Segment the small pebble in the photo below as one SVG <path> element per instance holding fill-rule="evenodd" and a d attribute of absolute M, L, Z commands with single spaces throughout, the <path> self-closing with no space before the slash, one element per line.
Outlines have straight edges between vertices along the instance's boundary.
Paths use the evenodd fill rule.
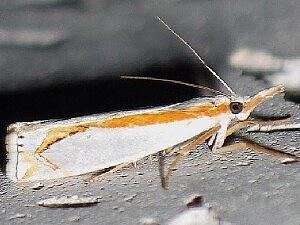
<path fill-rule="evenodd" d="M 18 213 L 14 215 L 9 218 L 9 220 L 20 218 L 25 218 L 26 216 L 26 214 Z"/>
<path fill-rule="evenodd" d="M 290 158 L 285 158 L 281 160 L 281 164 L 288 164 L 294 162 L 295 162 L 295 160 Z"/>
<path fill-rule="evenodd" d="M 127 177 L 129 175 L 127 174 L 121 174 L 120 177 Z"/>
<path fill-rule="evenodd" d="M 157 223 L 154 219 L 150 218 L 144 218 L 140 220 L 140 224 L 143 225 L 159 225 L 159 223 Z"/>
<path fill-rule="evenodd" d="M 258 181 L 259 180 L 250 180 L 247 182 L 252 183 L 254 183 Z"/>
<path fill-rule="evenodd" d="M 62 183 L 54 183 L 52 184 L 47 186 L 47 189 L 50 189 L 56 186 L 60 186 L 64 184 Z"/>
<path fill-rule="evenodd" d="M 220 159 L 222 157 L 219 155 L 213 155 L 213 160 L 216 161 Z"/>
<path fill-rule="evenodd" d="M 237 166 L 247 166 L 251 164 L 250 162 L 240 162 L 235 165 Z"/>
<path fill-rule="evenodd" d="M 76 222 L 80 220 L 80 216 L 76 215 L 70 217 L 69 216 L 68 221 L 72 222 Z"/>
<path fill-rule="evenodd" d="M 55 208 L 59 208 L 61 207 L 65 208 L 70 207 L 80 207 L 91 206 L 96 204 L 100 202 L 99 201 L 97 197 L 81 197 L 81 198 L 76 195 L 69 197 L 54 197 L 42 200 L 38 202 L 37 201 L 37 205 L 45 207 Z"/>
<path fill-rule="evenodd" d="M 203 204 L 203 197 L 201 195 L 197 194 L 193 196 L 189 199 L 188 200 L 185 205 L 189 208 L 196 207 L 201 207 Z"/>
<path fill-rule="evenodd" d="M 34 184 L 31 188 L 34 190 L 39 190 L 43 188 L 44 186 L 44 184 L 43 184 L 39 182 L 39 183 Z"/>
<path fill-rule="evenodd" d="M 126 198 L 124 198 L 124 201 L 129 202 L 130 202 L 138 195 L 135 194 Z"/>
<path fill-rule="evenodd" d="M 224 157 L 222 157 L 221 156 L 220 161 L 227 161 L 228 159 Z"/>

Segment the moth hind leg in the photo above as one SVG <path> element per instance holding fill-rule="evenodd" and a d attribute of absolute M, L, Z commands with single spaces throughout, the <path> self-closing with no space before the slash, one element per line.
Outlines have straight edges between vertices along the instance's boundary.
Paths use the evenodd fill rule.
<path fill-rule="evenodd" d="M 260 153 L 264 153 L 279 157 L 286 158 L 296 161 L 299 161 L 300 157 L 295 156 L 295 155 L 278 150 L 258 144 L 258 143 L 245 139 L 243 139 L 236 143 L 229 144 L 229 145 L 214 149 L 213 153 L 220 154 L 225 154 L 229 152 L 237 151 L 248 148 L 252 149 L 252 150 Z M 269 120 L 254 119 L 250 119 L 243 121 L 241 121 L 229 127 L 226 134 L 226 137 L 230 136 L 233 133 L 241 129 L 246 127 L 259 126 L 275 126 L 289 123 L 290 121 L 290 116 L 287 116 L 282 118 Z"/>
<path fill-rule="evenodd" d="M 235 143 L 230 144 L 214 150 L 215 155 L 216 154 L 225 154 L 231 152 L 244 150 L 244 149 L 248 148 L 256 152 L 261 153 L 269 154 L 273 156 L 288 159 L 290 160 L 287 162 L 298 162 L 300 161 L 300 157 L 297 156 L 290 153 L 285 152 L 265 146 L 259 144 L 253 141 L 247 139 L 243 139 Z"/>
<path fill-rule="evenodd" d="M 166 175 L 164 175 L 164 167 L 162 159 L 162 157 L 159 158 L 160 175 L 163 188 L 167 188 L 169 180 L 172 174 L 172 172 L 182 157 L 186 155 L 196 147 L 196 146 L 201 144 L 212 136 L 220 129 L 220 125 L 216 125 L 208 130 L 201 133 L 197 135 L 182 143 L 183 144 L 185 144 L 178 152 L 174 159 L 172 160 L 168 169 Z M 178 145 L 177 144 L 174 148 L 178 147 Z M 162 153 L 160 153 L 160 156 L 162 156 Z M 171 151 L 170 147 L 168 150 Z"/>
<path fill-rule="evenodd" d="M 130 162 L 126 163 L 123 163 L 103 169 L 99 171 L 95 172 L 94 176 L 93 174 L 89 179 L 86 180 L 90 183 L 92 183 L 98 181 L 115 172 L 122 169 L 122 168 L 126 167 L 130 164 L 132 163 Z"/>

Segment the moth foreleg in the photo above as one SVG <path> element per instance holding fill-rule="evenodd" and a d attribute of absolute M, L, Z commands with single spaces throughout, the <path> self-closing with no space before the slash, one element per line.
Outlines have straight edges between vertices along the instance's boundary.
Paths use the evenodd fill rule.
<path fill-rule="evenodd" d="M 256 125 L 252 126 L 247 129 L 247 132 L 269 132 L 278 131 L 295 130 L 299 130 L 300 128 L 300 123 L 296 123 L 294 124 L 290 124 L 272 125 Z"/>
<path fill-rule="evenodd" d="M 226 137 L 243 128 L 250 126 L 250 130 L 253 127 L 270 126 L 274 126 L 286 124 L 285 125 L 289 122 L 290 122 L 290 118 L 283 118 L 285 119 L 269 120 L 251 119 L 240 121 L 233 125 L 228 128 L 226 133 Z M 258 129 L 257 131 L 259 131 Z"/>

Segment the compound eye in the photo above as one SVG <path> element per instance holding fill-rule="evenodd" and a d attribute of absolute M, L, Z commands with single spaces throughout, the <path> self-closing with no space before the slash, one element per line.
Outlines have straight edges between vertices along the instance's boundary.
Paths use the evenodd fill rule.
<path fill-rule="evenodd" d="M 238 113 L 242 112 L 243 108 L 243 104 L 240 102 L 231 102 L 230 105 L 230 109 L 233 114 L 240 114 Z"/>

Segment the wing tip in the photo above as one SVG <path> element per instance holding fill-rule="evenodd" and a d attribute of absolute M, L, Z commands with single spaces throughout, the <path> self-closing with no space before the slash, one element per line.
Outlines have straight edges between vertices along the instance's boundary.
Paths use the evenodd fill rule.
<path fill-rule="evenodd" d="M 18 136 L 16 132 L 9 132 L 5 140 L 6 150 L 7 155 L 6 170 L 5 172 L 7 177 L 15 182 L 18 181 L 18 176 L 17 172 L 18 164 L 18 153 L 19 155 L 18 148 Z M 8 130 L 9 131 L 9 127 Z"/>

